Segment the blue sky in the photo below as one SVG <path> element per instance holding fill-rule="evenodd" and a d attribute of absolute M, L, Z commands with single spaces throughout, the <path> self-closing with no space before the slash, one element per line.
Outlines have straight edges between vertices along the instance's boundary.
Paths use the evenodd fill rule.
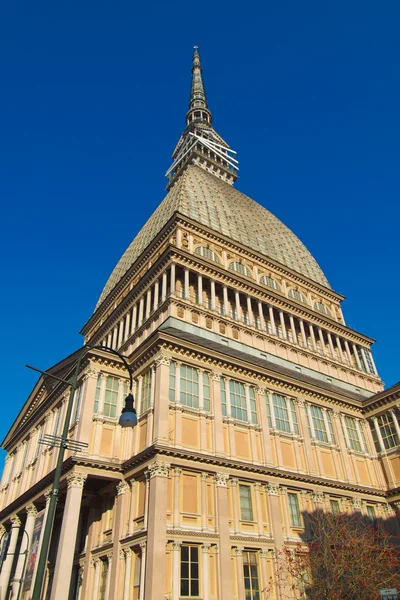
<path fill-rule="evenodd" d="M 398 69 L 400 12 L 399 2 L 320 1 L 240 2 L 91 2 L 20 2 L 2 4 L 0 24 L 0 187 L 2 206 L 0 253 L 2 260 L 3 369 L 1 439 L 5 434 L 37 379 L 23 364 L 27 362 L 45 370 L 82 344 L 78 331 L 88 318 L 115 263 L 164 195 L 164 174 L 170 164 L 170 155 L 183 128 L 188 103 L 192 47 L 199 44 L 207 93 L 217 131 L 239 152 L 240 178 L 236 186 L 273 212 L 301 238 L 320 264 L 334 289 L 348 297 L 342 306 L 348 325 L 379 340 L 373 350 L 382 379 L 390 386 L 400 379 L 398 360 L 399 320 L 391 314 L 399 299 L 399 233 L 400 86 Z"/>

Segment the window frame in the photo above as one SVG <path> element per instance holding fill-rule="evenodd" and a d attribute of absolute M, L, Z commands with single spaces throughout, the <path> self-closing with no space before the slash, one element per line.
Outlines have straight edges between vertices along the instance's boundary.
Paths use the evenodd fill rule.
<path fill-rule="evenodd" d="M 199 545 L 193 544 L 181 544 L 180 553 L 179 585 L 180 597 L 185 598 L 196 598 L 200 597 L 201 588 L 200 565 L 200 560 Z M 182 564 L 188 564 L 188 577 L 182 577 Z M 188 559 L 184 561 L 182 554 L 182 549 L 188 549 Z M 192 572 L 192 565 L 197 565 L 197 577 L 193 577 Z M 183 590 L 183 581 L 188 581 L 188 590 Z M 192 560 L 192 553 L 197 554 L 197 560 Z M 197 594 L 196 591 L 196 583 L 197 581 Z M 196 553 L 192 551 L 196 550 Z"/>
<path fill-rule="evenodd" d="M 252 496 L 252 488 L 250 484 L 239 484 L 239 496 L 240 518 L 241 521 L 252 522 L 254 521 L 253 503 Z"/>
<path fill-rule="evenodd" d="M 303 519 L 301 513 L 299 500 L 298 493 L 293 491 L 288 491 L 287 495 L 288 501 L 289 514 L 290 524 L 291 527 L 297 529 L 303 529 L 304 527 Z M 291 501 L 291 498 L 295 499 L 294 505 Z"/>

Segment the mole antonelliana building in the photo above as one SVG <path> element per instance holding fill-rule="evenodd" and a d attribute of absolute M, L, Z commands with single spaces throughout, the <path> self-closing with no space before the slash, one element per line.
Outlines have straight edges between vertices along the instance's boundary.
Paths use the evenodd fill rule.
<path fill-rule="evenodd" d="M 260 599 L 273 571 L 276 550 L 305 536 L 304 513 L 320 508 L 335 512 L 359 511 L 372 518 L 396 517 L 400 503 L 400 384 L 384 391 L 371 354 L 373 339 L 346 326 L 341 308 L 343 296 L 332 290 L 321 268 L 298 238 L 269 211 L 233 187 L 239 169 L 236 154 L 215 131 L 203 86 L 199 52 L 194 48 L 191 94 L 185 129 L 173 154 L 173 164 L 168 173 L 167 195 L 122 256 L 106 284 L 95 309 L 82 331 L 86 343 L 110 347 L 125 356 L 133 371 L 138 425 L 124 429 L 117 423 L 128 388 L 128 372 L 121 359 L 104 350 L 90 349 L 82 364 L 68 436 L 89 446 L 78 452 L 67 450 L 42 597 L 51 600 L 175 600 L 189 598 L 207 600 Z M 0 488 L 2 532 L 9 531 L 9 544 L 0 575 L 1 597 L 25 600 L 31 596 L 37 567 L 36 550 L 41 538 L 58 449 L 37 443 L 47 435 L 60 435 L 69 392 L 68 384 L 42 375 L 2 443 L 7 455 Z M 79 350 L 48 370 L 61 379 L 69 379 L 79 356 Z M 25 564 L 26 531 L 34 547 Z M 277 590 L 267 597 L 280 598 Z"/>

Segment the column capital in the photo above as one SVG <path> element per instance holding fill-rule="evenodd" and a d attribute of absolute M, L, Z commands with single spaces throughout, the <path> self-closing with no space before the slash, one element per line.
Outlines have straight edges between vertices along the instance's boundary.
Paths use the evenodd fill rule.
<path fill-rule="evenodd" d="M 243 552 L 244 548 L 242 547 L 235 547 L 234 550 L 234 552 L 236 556 L 240 556 L 240 558 L 243 554 Z"/>
<path fill-rule="evenodd" d="M 97 379 L 98 373 L 99 372 L 94 369 L 89 367 L 83 374 L 82 379 L 83 382 L 90 378 L 94 378 Z"/>
<path fill-rule="evenodd" d="M 121 480 L 116 487 L 117 496 L 119 496 L 125 494 L 129 489 L 129 484 L 125 480 Z"/>
<path fill-rule="evenodd" d="M 299 398 L 295 398 L 297 399 L 294 399 L 294 403 L 301 408 L 304 408 L 306 403 L 305 403 L 304 399 Z"/>
<path fill-rule="evenodd" d="M 142 543 L 141 541 L 139 545 L 141 549 L 141 551 L 142 553 L 146 551 L 147 543 L 146 541 L 142 541 Z"/>
<path fill-rule="evenodd" d="M 156 369 L 157 368 L 162 365 L 169 366 L 171 362 L 171 357 L 168 355 L 164 353 L 157 355 L 154 361 L 154 365 Z"/>
<path fill-rule="evenodd" d="M 323 492 L 317 491 L 312 491 L 311 493 L 311 497 L 314 502 L 320 504 L 322 504 L 324 499 L 324 495 Z"/>
<path fill-rule="evenodd" d="M 95 568 L 96 569 L 100 563 L 101 561 L 102 560 L 98 557 L 93 557 L 91 560 L 91 566 Z"/>
<path fill-rule="evenodd" d="M 210 549 L 211 545 L 210 543 L 203 543 L 201 546 L 203 554 L 208 554 Z"/>
<path fill-rule="evenodd" d="M 20 527 L 21 523 L 21 521 L 17 514 L 14 514 L 11 518 L 10 520 L 12 524 L 12 527 Z"/>
<path fill-rule="evenodd" d="M 156 460 L 156 461 L 149 465 L 148 469 L 149 477 L 151 478 L 157 476 L 168 477 L 170 469 L 170 464 L 162 461 Z"/>
<path fill-rule="evenodd" d="M 0 526 L 0 537 L 1 537 L 6 533 L 6 529 L 4 525 L 2 523 Z"/>
<path fill-rule="evenodd" d="M 132 556 L 133 552 L 131 548 L 129 547 L 125 548 L 124 549 L 125 557 L 128 558 Z"/>
<path fill-rule="evenodd" d="M 229 479 L 231 487 L 237 487 L 238 483 L 238 478 L 231 478 Z"/>
<path fill-rule="evenodd" d="M 67 475 L 67 485 L 68 489 L 69 489 L 73 487 L 83 488 L 86 480 L 87 478 L 87 474 L 79 472 L 72 472 Z"/>
<path fill-rule="evenodd" d="M 171 544 L 172 550 L 175 551 L 179 551 L 181 547 L 182 543 L 179 541 L 173 541 Z"/>
<path fill-rule="evenodd" d="M 270 482 L 266 484 L 266 490 L 268 494 L 269 495 L 274 496 L 278 496 L 279 490 L 279 484 Z"/>
<path fill-rule="evenodd" d="M 260 395 L 264 395 L 266 391 L 265 387 L 261 386 L 257 386 L 255 389 L 255 392 Z"/>
<path fill-rule="evenodd" d="M 337 410 L 333 410 L 332 413 L 333 411 L 333 416 L 338 419 L 340 419 L 341 415 L 341 412 Z"/>
<path fill-rule="evenodd" d="M 229 479 L 229 475 L 225 473 L 221 472 L 215 473 L 214 480 L 216 487 L 227 487 L 227 484 Z"/>
<path fill-rule="evenodd" d="M 269 550 L 267 549 L 261 549 L 259 552 L 260 558 L 268 558 L 268 556 Z"/>
<path fill-rule="evenodd" d="M 220 381 L 221 375 L 221 373 L 216 371 L 212 371 L 210 374 L 210 377 L 212 381 Z"/>
<path fill-rule="evenodd" d="M 360 498 L 351 498 L 351 502 L 353 509 L 357 509 L 361 510 L 362 507 L 361 500 Z"/>
<path fill-rule="evenodd" d="M 35 516 L 37 513 L 38 512 L 36 506 L 32 503 L 31 503 L 26 506 L 26 511 L 29 517 L 30 516 Z"/>
<path fill-rule="evenodd" d="M 207 479 L 209 475 L 208 473 L 202 472 L 201 475 L 201 481 L 207 481 Z"/>

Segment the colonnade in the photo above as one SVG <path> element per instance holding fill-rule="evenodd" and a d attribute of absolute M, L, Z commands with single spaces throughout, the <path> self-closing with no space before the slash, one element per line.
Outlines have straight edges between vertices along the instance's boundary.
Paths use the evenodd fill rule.
<path fill-rule="evenodd" d="M 245 293 L 179 265 L 172 264 L 135 303 L 101 342 L 105 345 L 117 349 L 135 333 L 157 308 L 172 294 L 192 303 L 217 313 L 232 320 L 268 333 L 290 343 L 361 371 L 377 375 L 377 370 L 369 349 L 312 323 Z"/>

